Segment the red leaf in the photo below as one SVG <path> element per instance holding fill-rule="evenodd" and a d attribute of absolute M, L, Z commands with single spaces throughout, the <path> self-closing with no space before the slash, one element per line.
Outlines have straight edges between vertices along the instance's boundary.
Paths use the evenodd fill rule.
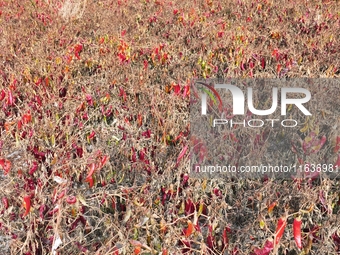
<path fill-rule="evenodd" d="M 297 218 L 295 218 L 293 224 L 293 233 L 296 244 L 299 249 L 303 248 L 302 247 L 301 238 L 301 218 L 299 217 Z"/>

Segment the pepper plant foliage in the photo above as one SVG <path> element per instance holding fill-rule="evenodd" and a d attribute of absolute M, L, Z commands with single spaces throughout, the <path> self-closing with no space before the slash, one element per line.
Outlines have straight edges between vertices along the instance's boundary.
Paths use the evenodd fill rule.
<path fill-rule="evenodd" d="M 0 241 L 0 252 L 6 254 L 258 254 L 268 254 L 274 250 L 286 255 L 290 251 L 318 254 L 334 253 L 340 250 L 340 237 L 338 212 L 340 205 L 339 181 L 312 177 L 288 181 L 264 180 L 205 180 L 188 178 L 189 133 L 188 110 L 191 79 L 225 77 L 339 77 L 339 5 L 337 1 L 269 1 L 265 0 L 245 1 L 240 0 L 220 1 L 209 0 L 189 1 L 152 0 L 82 1 L 0 0 L 0 156 Z M 340 165 L 339 122 L 333 130 L 321 130 L 323 146 L 312 152 L 303 146 L 310 141 L 305 137 L 316 137 L 317 124 L 306 123 L 301 133 L 301 153 L 308 151 L 311 156 L 328 151 Z M 301 226 L 294 223 L 295 238 L 289 230 L 277 236 L 277 222 L 287 213 L 301 215 Z M 284 223 L 286 228 L 292 228 L 293 216 Z M 205 156 L 204 145 L 199 151 L 202 161 Z M 230 137 L 236 143 L 240 137 Z M 292 151 L 300 145 L 293 143 Z"/>

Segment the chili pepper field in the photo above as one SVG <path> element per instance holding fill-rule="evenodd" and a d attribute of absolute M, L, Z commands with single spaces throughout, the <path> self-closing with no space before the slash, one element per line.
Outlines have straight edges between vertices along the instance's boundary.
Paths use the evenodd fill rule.
<path fill-rule="evenodd" d="M 212 80 L 247 79 L 307 80 L 324 79 L 321 83 L 308 83 L 314 102 L 307 105 L 314 115 L 305 117 L 298 110 L 287 105 L 287 112 L 299 121 L 294 129 L 265 127 L 254 130 L 237 128 L 228 130 L 222 149 L 230 163 L 261 164 L 264 157 L 307 166 L 325 161 L 335 169 L 340 168 L 340 86 L 325 85 L 340 78 L 340 2 L 331 0 L 289 1 L 199 0 L 195 1 L 159 0 L 19 0 L 0 0 L 0 254 L 46 255 L 94 254 L 98 255 L 145 254 L 287 255 L 340 254 L 340 171 L 331 177 L 318 172 L 306 171 L 304 175 L 285 178 L 213 178 L 197 178 L 190 174 L 190 161 L 194 156 L 201 163 L 212 161 L 208 151 L 198 136 L 191 136 L 192 123 L 189 108 L 195 98 L 192 93 L 195 79 L 207 82 L 203 90 L 208 95 L 209 111 L 219 103 L 219 96 L 210 84 Z M 261 91 L 266 94 L 270 88 L 262 86 Z M 287 154 L 274 154 L 284 148 Z"/>

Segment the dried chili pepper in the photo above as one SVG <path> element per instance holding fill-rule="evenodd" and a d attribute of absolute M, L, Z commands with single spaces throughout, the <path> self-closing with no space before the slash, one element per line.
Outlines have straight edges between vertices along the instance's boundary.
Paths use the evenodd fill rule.
<path fill-rule="evenodd" d="M 275 245 L 277 245 L 282 237 L 287 224 L 287 221 L 286 217 L 281 217 L 278 222 L 275 233 Z"/>
<path fill-rule="evenodd" d="M 87 179 L 91 177 L 92 177 L 93 174 L 96 168 L 96 164 L 95 163 L 91 163 L 89 166 L 90 169 L 86 178 Z"/>
<path fill-rule="evenodd" d="M 103 167 L 109 159 L 109 157 L 110 156 L 106 155 L 101 158 L 100 167 Z"/>
<path fill-rule="evenodd" d="M 183 157 L 185 154 L 188 148 L 188 145 L 187 145 L 184 147 L 183 148 L 180 153 L 177 159 L 176 164 L 176 168 L 178 166 L 180 161 Z"/>
<path fill-rule="evenodd" d="M 8 209 L 8 200 L 5 196 L 4 198 L 3 196 L 2 201 L 4 205 L 4 208 L 7 209 Z"/>
<path fill-rule="evenodd" d="M 302 247 L 301 238 L 301 218 L 299 217 L 297 218 L 295 218 L 293 224 L 293 233 L 296 244 L 299 249 L 303 248 Z"/>
<path fill-rule="evenodd" d="M 2 168 L 6 176 L 6 174 L 8 174 L 11 168 L 11 161 L 10 161 L 6 159 L 0 159 L 0 165 Z"/>
<path fill-rule="evenodd" d="M 4 90 L 2 90 L 0 94 L 0 101 L 1 101 L 5 98 L 6 94 Z"/>
<path fill-rule="evenodd" d="M 24 200 L 25 214 L 24 212 L 23 217 L 27 216 L 29 214 L 31 206 L 31 198 L 30 196 L 26 196 L 25 195 Z"/>
<path fill-rule="evenodd" d="M 188 221 L 188 226 L 186 230 L 185 228 L 185 237 L 188 237 L 193 233 L 194 229 L 193 223 L 189 220 Z"/>
<path fill-rule="evenodd" d="M 93 177 L 92 176 L 88 176 L 85 181 L 89 183 L 89 187 L 92 188 L 94 183 Z"/>
<path fill-rule="evenodd" d="M 76 203 L 76 199 L 77 200 L 75 196 L 68 196 L 66 200 L 66 201 L 68 204 L 72 204 Z"/>
<path fill-rule="evenodd" d="M 14 105 L 14 101 L 12 91 L 10 90 L 9 89 L 7 101 L 7 105 L 12 106 Z"/>
<path fill-rule="evenodd" d="M 35 174 L 34 173 L 38 168 L 38 164 L 35 160 L 35 162 L 33 162 L 33 164 L 29 171 L 30 176 L 31 175 Z"/>

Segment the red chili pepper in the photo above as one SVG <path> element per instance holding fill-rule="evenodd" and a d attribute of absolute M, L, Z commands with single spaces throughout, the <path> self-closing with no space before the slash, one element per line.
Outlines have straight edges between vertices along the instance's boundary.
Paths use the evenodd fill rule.
<path fill-rule="evenodd" d="M 8 209 L 8 200 L 5 196 L 4 198 L 3 196 L 2 201 L 4 205 L 4 208 L 7 209 Z"/>
<path fill-rule="evenodd" d="M 189 220 L 188 221 L 188 226 L 186 230 L 185 228 L 184 234 L 185 232 L 185 237 L 188 237 L 193 233 L 194 229 L 193 223 Z"/>
<path fill-rule="evenodd" d="M 137 118 L 138 127 L 141 127 L 143 122 L 143 117 L 140 113 L 139 115 L 138 113 Z"/>
<path fill-rule="evenodd" d="M 228 233 L 227 235 L 228 229 L 227 227 L 226 227 L 223 232 L 223 243 L 224 247 L 228 247 L 229 242 Z"/>
<path fill-rule="evenodd" d="M 96 131 L 92 131 L 88 136 L 88 139 L 93 139 L 94 138 L 96 133 L 94 132 Z"/>
<path fill-rule="evenodd" d="M 33 162 L 33 164 L 29 171 L 29 174 L 31 175 L 35 174 L 34 173 L 38 168 L 38 163 L 37 162 Z"/>
<path fill-rule="evenodd" d="M 89 94 L 88 93 L 85 97 L 88 104 L 88 105 L 93 106 L 94 106 L 94 103 L 91 95 Z"/>
<path fill-rule="evenodd" d="M 178 141 L 183 135 L 183 134 L 181 131 L 180 133 L 174 140 L 174 142 Z"/>
<path fill-rule="evenodd" d="M 213 249 L 214 245 L 214 240 L 212 234 L 212 227 L 210 224 L 208 227 L 208 231 L 209 233 L 206 240 L 207 246 L 211 249 Z"/>
<path fill-rule="evenodd" d="M 295 218 L 293 224 L 293 233 L 296 244 L 299 249 L 303 248 L 302 247 L 301 236 L 301 218 L 299 217 L 297 218 Z"/>
<path fill-rule="evenodd" d="M 336 139 L 336 144 L 333 150 L 334 153 L 338 152 L 340 149 L 340 136 L 337 136 Z M 1 98 L 0 96 L 0 100 L 1 102 Z"/>
<path fill-rule="evenodd" d="M 145 158 L 145 154 L 143 150 L 142 149 L 139 153 L 139 159 L 142 161 L 144 161 Z"/>
<path fill-rule="evenodd" d="M 268 207 L 268 213 L 271 214 L 274 208 L 277 204 L 277 201 L 275 201 L 271 203 Z"/>
<path fill-rule="evenodd" d="M 58 196 L 58 200 L 59 199 L 63 198 L 66 192 L 66 190 L 62 190 Z"/>
<path fill-rule="evenodd" d="M 59 209 L 60 208 L 56 207 L 51 211 L 49 213 L 50 217 L 51 216 L 55 214 L 55 213 L 59 211 Z"/>
<path fill-rule="evenodd" d="M 74 49 L 74 53 L 78 60 L 79 58 L 80 60 L 80 56 L 79 53 L 82 51 L 83 47 L 81 44 L 76 44 L 78 45 L 75 45 Z"/>
<path fill-rule="evenodd" d="M 189 85 L 186 85 L 184 88 L 183 95 L 183 99 L 187 96 L 191 95 L 190 94 L 190 89 Z"/>
<path fill-rule="evenodd" d="M 20 119 L 17 124 L 19 130 L 21 130 L 22 126 L 22 123 Z"/>
<path fill-rule="evenodd" d="M 266 240 L 266 241 L 263 248 L 259 249 L 261 248 L 256 248 L 254 249 L 254 253 L 251 253 L 253 254 L 255 253 L 257 255 L 269 255 L 272 250 L 274 249 L 273 244 L 270 240 Z"/>
<path fill-rule="evenodd" d="M 23 115 L 22 120 L 23 124 L 26 124 L 30 122 L 32 118 L 31 115 L 30 111 L 28 111 L 28 113 Z"/>
<path fill-rule="evenodd" d="M 11 168 L 11 161 L 10 161 L 6 159 L 0 159 L 0 165 L 2 168 L 5 174 L 8 174 Z"/>
<path fill-rule="evenodd" d="M 187 145 L 184 147 L 183 148 L 180 153 L 177 159 L 176 163 L 176 167 L 177 167 L 181 159 L 182 159 L 186 152 L 188 148 L 188 145 Z"/>
<path fill-rule="evenodd" d="M 7 104 L 11 106 L 14 105 L 14 101 L 13 97 L 12 92 L 10 89 L 8 93 Z"/>
<path fill-rule="evenodd" d="M 101 167 L 103 167 L 109 158 L 109 157 L 110 156 L 106 155 L 102 157 L 101 160 L 100 165 L 101 163 Z"/>
<path fill-rule="evenodd" d="M 90 176 L 86 178 L 86 182 L 90 183 L 89 184 L 89 186 L 91 189 L 94 183 L 93 178 L 94 177 Z"/>
<path fill-rule="evenodd" d="M 286 226 L 287 225 L 287 221 L 286 217 L 281 217 L 278 222 L 275 233 L 275 245 L 277 245 L 282 237 Z"/>
<path fill-rule="evenodd" d="M 23 217 L 27 216 L 29 214 L 31 206 L 31 198 L 30 196 L 26 196 L 25 195 L 24 200 L 25 214 L 24 212 Z"/>
<path fill-rule="evenodd" d="M 68 196 L 66 200 L 66 201 L 68 204 L 72 204 L 76 203 L 76 197 L 74 196 Z"/>
<path fill-rule="evenodd" d="M 6 94 L 4 90 L 2 90 L 0 94 L 0 101 L 1 101 L 5 98 Z"/>
<path fill-rule="evenodd" d="M 89 170 L 88 174 L 86 178 L 87 180 L 90 176 L 91 178 L 93 173 L 94 173 L 96 165 L 94 164 L 96 163 L 92 163 L 89 165 L 90 171 Z"/>

